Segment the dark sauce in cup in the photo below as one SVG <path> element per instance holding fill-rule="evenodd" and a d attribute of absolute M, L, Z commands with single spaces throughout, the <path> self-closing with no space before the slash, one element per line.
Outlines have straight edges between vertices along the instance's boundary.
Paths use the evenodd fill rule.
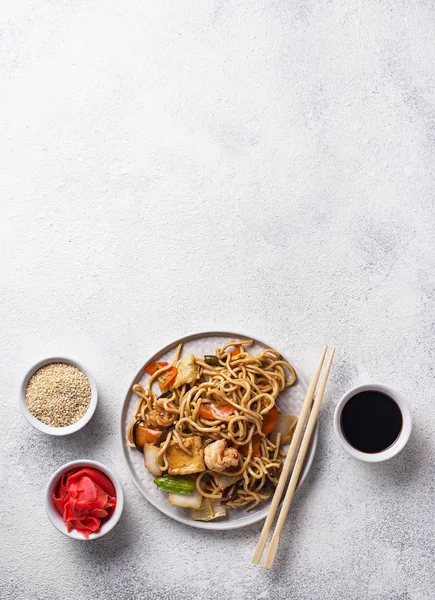
<path fill-rule="evenodd" d="M 389 395 L 373 390 L 367 390 L 356 394 L 350 398 L 344 406 L 341 415 L 341 429 L 347 441 L 356 449 L 365 453 L 379 453 L 390 447 L 398 438 L 402 429 L 403 421 L 401 410 L 395 401 Z"/>

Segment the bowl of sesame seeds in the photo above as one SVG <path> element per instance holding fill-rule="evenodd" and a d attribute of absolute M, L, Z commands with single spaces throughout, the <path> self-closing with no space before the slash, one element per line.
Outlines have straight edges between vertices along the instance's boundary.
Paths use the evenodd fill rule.
<path fill-rule="evenodd" d="M 23 414 L 30 424 L 41 431 L 50 435 L 61 436 L 72 434 L 87 424 L 95 412 L 98 396 L 96 383 L 90 371 L 78 362 L 67 358 L 55 357 L 42 360 L 35 364 L 27 373 L 22 382 L 20 393 L 20 403 Z"/>

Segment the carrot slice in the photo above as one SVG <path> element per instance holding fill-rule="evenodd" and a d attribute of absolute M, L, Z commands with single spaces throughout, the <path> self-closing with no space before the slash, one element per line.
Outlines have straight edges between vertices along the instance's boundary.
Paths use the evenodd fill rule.
<path fill-rule="evenodd" d="M 208 404 L 202 403 L 199 409 L 199 415 L 204 418 L 208 420 L 216 420 L 216 418 L 215 414 L 212 410 L 210 404 L 206 403 Z"/>
<path fill-rule="evenodd" d="M 227 417 L 233 414 L 235 410 L 233 406 L 229 403 L 222 400 L 218 401 L 201 403 L 199 410 L 199 415 L 204 418 L 208 420 L 215 420 Z"/>
<path fill-rule="evenodd" d="M 266 436 L 273 431 L 277 425 L 278 421 L 278 410 L 275 405 L 269 412 L 265 414 L 263 418 L 262 431 Z"/>
<path fill-rule="evenodd" d="M 178 373 L 178 369 L 175 367 L 171 367 L 171 368 L 164 372 L 158 379 L 159 379 L 159 383 L 161 390 L 167 389 L 174 382 L 176 378 Z"/>
<path fill-rule="evenodd" d="M 178 371 L 176 367 L 172 366 L 166 371 L 159 375 L 158 380 L 159 385 L 162 391 L 169 388 L 171 384 L 175 381 Z M 154 375 L 158 370 L 164 367 L 168 366 L 169 362 L 151 362 L 145 367 L 145 371 L 150 375 Z"/>
<path fill-rule="evenodd" d="M 242 353 L 242 351 L 243 351 L 241 346 L 235 346 L 233 350 L 232 350 L 230 354 L 233 358 L 234 357 Z"/>
<path fill-rule="evenodd" d="M 150 375 L 153 375 L 155 372 L 163 367 L 167 366 L 170 363 L 166 362 L 151 362 L 145 367 L 145 371 Z"/>
<path fill-rule="evenodd" d="M 154 444 L 160 437 L 162 433 L 160 430 L 155 430 L 148 428 L 144 428 L 144 433 L 146 441 L 146 443 Z"/>
<path fill-rule="evenodd" d="M 134 437 L 134 442 L 137 447 L 142 449 L 146 443 L 153 444 L 159 439 L 162 433 L 160 430 L 156 430 L 148 428 L 140 424 L 138 424 L 135 430 Z"/>

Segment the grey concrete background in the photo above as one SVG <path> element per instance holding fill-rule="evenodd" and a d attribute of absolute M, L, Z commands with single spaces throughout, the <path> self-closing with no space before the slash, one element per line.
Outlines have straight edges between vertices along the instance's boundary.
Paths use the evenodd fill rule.
<path fill-rule="evenodd" d="M 434 486 L 435 178 L 434 46 L 435 12 L 433 2 L 322 0 L 224 2 L 208 0 L 186 2 L 19 0 L 2 4 L 0 34 L 0 167 L 1 337 L 0 591 L 1 599 L 181 599 L 424 600 L 434 598 Z M 230 329 L 251 332 L 289 355 L 310 377 L 324 342 L 337 345 L 337 357 L 320 420 L 320 438 L 315 463 L 293 507 L 273 572 L 250 565 L 261 524 L 242 531 L 208 534 L 170 521 L 147 503 L 132 484 L 121 457 L 118 428 L 121 403 L 131 379 L 149 353 L 184 334 L 208 329 Z M 43 509 L 43 489 L 51 473 L 67 460 L 86 457 L 101 460 L 116 470 L 125 488 L 126 506 L 122 520 L 109 536 L 92 543 L 76 543 L 62 536 L 49 524 Z M 70 439 L 51 439 L 30 428 L 17 409 L 17 391 L 21 376 L 34 360 L 60 352 L 80 359 L 95 372 L 101 399 L 93 422 Z M 366 465 L 345 455 L 333 436 L 332 417 L 336 401 L 351 385 L 370 380 L 385 382 L 406 394 L 414 417 L 414 432 L 406 451 L 386 464 Z"/>

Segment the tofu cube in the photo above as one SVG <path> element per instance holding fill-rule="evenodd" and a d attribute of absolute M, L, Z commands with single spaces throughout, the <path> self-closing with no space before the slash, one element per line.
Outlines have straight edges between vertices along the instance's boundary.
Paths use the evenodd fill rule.
<path fill-rule="evenodd" d="M 172 441 L 167 450 L 168 468 L 169 475 L 184 475 L 202 472 L 206 470 L 206 467 L 204 461 L 204 450 L 202 438 L 199 436 L 193 436 L 188 438 L 184 438 L 183 441 L 186 447 L 192 451 L 192 456 L 190 456 L 181 449 L 175 441 Z"/>

